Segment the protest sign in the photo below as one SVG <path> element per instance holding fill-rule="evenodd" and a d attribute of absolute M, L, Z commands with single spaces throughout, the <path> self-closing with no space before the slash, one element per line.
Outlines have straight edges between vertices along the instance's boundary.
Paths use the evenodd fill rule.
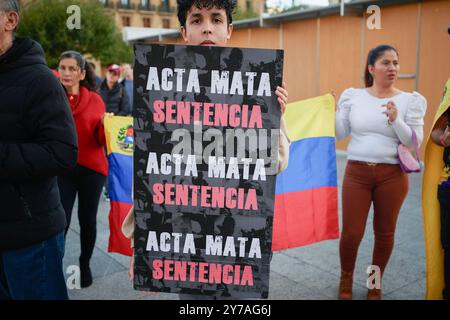
<path fill-rule="evenodd" d="M 135 45 L 135 90 L 134 123 L 135 140 L 134 161 L 134 200 L 136 220 L 135 239 L 135 289 L 143 290 L 240 298 L 264 298 L 268 297 L 275 185 L 275 176 L 278 166 L 278 152 L 280 129 L 280 108 L 275 91 L 282 82 L 283 50 L 273 50 L 167 45 Z"/>

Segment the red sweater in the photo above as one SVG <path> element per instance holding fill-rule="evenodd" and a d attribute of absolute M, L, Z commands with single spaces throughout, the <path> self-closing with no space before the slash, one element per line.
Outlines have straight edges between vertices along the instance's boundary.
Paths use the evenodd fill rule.
<path fill-rule="evenodd" d="M 74 96 L 71 100 L 70 94 L 68 97 L 71 106 L 76 128 L 78 139 L 78 164 L 84 166 L 105 176 L 108 174 L 108 165 L 105 153 L 104 147 L 106 143 L 103 124 L 101 123 L 101 119 L 106 109 L 103 101 L 97 93 L 88 90 L 84 87 L 80 86 L 80 95 L 78 103 L 76 103 L 78 97 Z"/>

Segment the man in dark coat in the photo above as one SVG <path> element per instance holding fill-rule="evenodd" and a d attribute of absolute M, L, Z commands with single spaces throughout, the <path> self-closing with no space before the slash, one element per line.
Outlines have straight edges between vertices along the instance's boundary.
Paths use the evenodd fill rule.
<path fill-rule="evenodd" d="M 105 80 L 102 83 L 100 87 L 100 94 L 104 102 L 106 107 L 106 111 L 115 115 L 121 116 L 125 116 L 129 115 L 129 98 L 125 89 L 119 82 L 120 74 L 120 65 L 114 64 L 109 66 L 107 72 Z"/>
<path fill-rule="evenodd" d="M 78 151 L 75 127 L 66 95 L 61 85 L 46 64 L 43 50 L 38 43 L 27 38 L 14 38 L 14 33 L 19 21 L 19 9 L 17 0 L 0 0 L 0 299 L 68 299 L 62 264 L 64 252 L 64 232 L 66 225 L 65 213 L 61 204 L 56 176 L 68 169 L 76 165 Z"/>

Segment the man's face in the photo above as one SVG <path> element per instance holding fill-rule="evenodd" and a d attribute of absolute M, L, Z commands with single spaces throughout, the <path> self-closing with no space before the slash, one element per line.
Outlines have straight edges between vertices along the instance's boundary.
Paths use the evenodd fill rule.
<path fill-rule="evenodd" d="M 219 9 L 215 7 L 209 8 L 204 8 L 200 9 L 193 5 L 187 14 L 185 27 L 181 27 L 181 33 L 185 42 L 190 45 L 221 46 L 226 46 L 228 40 L 230 39 L 233 28 L 232 24 L 228 24 L 227 17 L 225 9 Z"/>
<path fill-rule="evenodd" d="M 106 75 L 107 82 L 110 84 L 114 84 L 119 81 L 120 75 L 121 74 L 115 73 L 117 72 L 108 71 Z"/>
<path fill-rule="evenodd" d="M 2 49 L 6 44 L 8 38 L 7 23 L 8 20 L 6 12 L 0 11 L 0 55 L 4 53 Z"/>

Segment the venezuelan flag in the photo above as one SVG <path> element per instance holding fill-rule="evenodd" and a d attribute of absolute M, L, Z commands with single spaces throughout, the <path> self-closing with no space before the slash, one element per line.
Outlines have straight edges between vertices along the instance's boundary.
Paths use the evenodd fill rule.
<path fill-rule="evenodd" d="M 335 239 L 339 237 L 338 211 L 337 200 L 338 196 L 336 162 L 334 122 L 334 98 L 328 94 L 321 96 L 289 104 L 284 115 L 289 136 L 291 140 L 289 163 L 287 168 L 277 176 L 276 186 L 272 250 L 276 251 L 305 245 L 328 239 Z"/>
<path fill-rule="evenodd" d="M 441 224 L 440 215 L 440 207 L 437 195 L 437 191 L 444 165 L 443 160 L 443 153 L 444 149 L 434 144 L 429 136 L 426 144 L 424 164 L 424 171 L 422 179 L 422 209 L 426 257 L 426 299 L 431 300 L 442 299 L 442 291 L 444 287 L 444 257 L 440 235 Z M 437 121 L 450 106 L 450 77 L 446 84 L 444 94 L 435 116 L 432 127 L 433 129 Z"/>
<path fill-rule="evenodd" d="M 134 139 L 133 128 L 133 119 L 130 117 L 124 117 L 116 116 L 111 118 L 105 117 L 105 132 L 107 143 L 107 155 L 109 166 L 108 178 L 109 194 L 111 202 L 111 206 L 109 216 L 110 232 L 108 252 L 115 252 L 130 256 L 132 255 L 131 243 L 129 239 L 125 238 L 121 230 L 122 224 L 133 203 L 132 196 L 133 154 Z"/>

